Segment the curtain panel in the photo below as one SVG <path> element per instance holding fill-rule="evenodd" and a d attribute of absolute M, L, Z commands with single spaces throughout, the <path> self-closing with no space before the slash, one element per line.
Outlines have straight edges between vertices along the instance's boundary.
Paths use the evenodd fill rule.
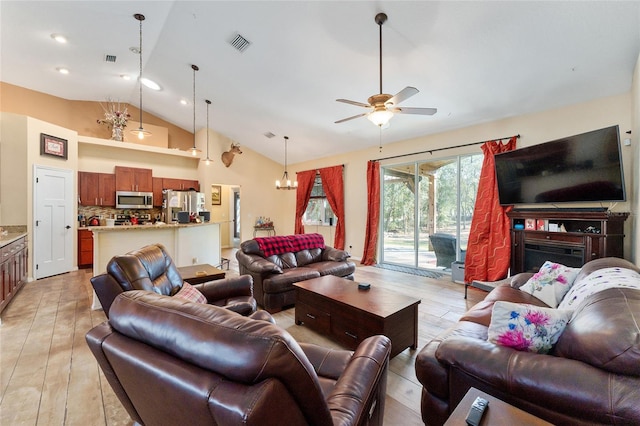
<path fill-rule="evenodd" d="M 510 228 L 509 218 L 506 213 L 513 208 L 500 206 L 495 175 L 495 154 L 515 149 L 517 137 L 512 137 L 506 144 L 499 141 L 489 141 L 482 145 L 484 156 L 470 231 L 465 262 L 464 282 L 469 283 L 475 280 L 484 281 L 495 281 L 506 277 L 509 269 L 511 251 Z"/>
<path fill-rule="evenodd" d="M 361 264 L 366 265 L 372 265 L 376 263 L 376 251 L 378 239 L 380 207 L 380 164 L 376 161 L 369 161 L 367 165 L 367 216 L 365 232 L 364 251 L 362 257 Z"/>
<path fill-rule="evenodd" d="M 334 240 L 333 244 L 335 248 L 343 250 L 345 243 L 345 229 L 344 224 L 345 220 L 344 203 L 343 165 L 319 169 L 320 174 L 324 191 L 330 206 L 337 218 Z"/>
<path fill-rule="evenodd" d="M 298 187 L 296 193 L 296 208 L 295 215 L 294 234 L 304 234 L 303 216 L 307 207 L 312 191 L 316 173 L 315 169 L 309 171 L 297 172 Z"/>

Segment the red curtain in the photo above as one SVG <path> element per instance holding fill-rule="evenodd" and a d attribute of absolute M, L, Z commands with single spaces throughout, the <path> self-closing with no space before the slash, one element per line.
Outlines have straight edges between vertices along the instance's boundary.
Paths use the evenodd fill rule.
<path fill-rule="evenodd" d="M 320 169 L 319 171 L 324 191 L 330 206 L 337 218 L 334 240 L 334 247 L 343 250 L 345 242 L 345 235 L 344 220 L 345 220 L 344 205 L 343 165 Z"/>
<path fill-rule="evenodd" d="M 497 186 L 495 175 L 495 154 L 515 149 L 517 137 L 512 137 L 505 145 L 499 141 L 490 141 L 483 144 L 484 160 L 481 171 L 473 217 L 471 225 L 465 261 L 465 271 L 464 278 L 465 282 L 470 283 L 475 280 L 484 281 L 495 281 L 506 277 L 509 269 L 511 251 L 510 226 L 509 219 L 506 214 L 512 207 L 502 207 L 499 202 Z"/>
<path fill-rule="evenodd" d="M 368 199 L 367 206 L 367 220 L 365 232 L 364 250 L 361 262 L 364 265 L 372 265 L 376 263 L 376 250 L 378 238 L 380 207 L 380 164 L 376 161 L 369 161 L 367 165 L 367 195 Z"/>
<path fill-rule="evenodd" d="M 296 208 L 295 219 L 294 234 L 304 234 L 303 216 L 308 204 L 313 187 L 316 171 L 314 170 L 307 171 L 299 172 L 297 174 L 298 187 L 296 193 Z"/>

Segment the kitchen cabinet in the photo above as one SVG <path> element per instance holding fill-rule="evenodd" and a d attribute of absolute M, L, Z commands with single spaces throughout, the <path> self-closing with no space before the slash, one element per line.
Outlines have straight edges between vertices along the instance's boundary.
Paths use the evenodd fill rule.
<path fill-rule="evenodd" d="M 78 191 L 80 204 L 86 206 L 110 206 L 115 207 L 116 203 L 115 196 L 115 175 L 106 173 L 82 172 L 78 172 Z"/>
<path fill-rule="evenodd" d="M 78 258 L 77 262 L 79 268 L 87 267 L 91 267 L 93 264 L 93 232 L 89 230 L 80 229 L 78 232 Z"/>
<path fill-rule="evenodd" d="M 27 281 L 28 269 L 28 248 L 26 235 L 0 248 L 0 308 L 0 312 L 5 308 L 21 287 Z"/>
<path fill-rule="evenodd" d="M 172 178 L 163 178 L 163 189 L 180 190 L 188 190 L 193 188 L 197 191 L 201 190 L 200 189 L 199 181 L 197 180 L 180 179 Z"/>
<path fill-rule="evenodd" d="M 152 192 L 153 192 L 153 188 L 152 169 L 146 169 L 129 167 L 115 166 L 115 181 L 116 191 Z"/>
<path fill-rule="evenodd" d="M 510 274 L 514 275 L 520 272 L 537 272 L 543 263 L 547 260 L 573 267 L 580 267 L 591 260 L 606 257 L 623 257 L 624 223 L 630 213 L 620 213 L 603 210 L 583 209 L 569 209 L 531 209 L 513 210 L 507 213 L 511 223 L 511 249 Z"/>
<path fill-rule="evenodd" d="M 153 194 L 153 207 L 162 207 L 163 201 L 163 178 L 154 177 L 152 178 Z"/>

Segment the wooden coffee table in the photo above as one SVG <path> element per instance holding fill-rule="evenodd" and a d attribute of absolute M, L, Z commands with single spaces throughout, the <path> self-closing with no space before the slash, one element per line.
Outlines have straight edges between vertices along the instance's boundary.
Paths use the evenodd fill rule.
<path fill-rule="evenodd" d="M 339 277 L 329 275 L 296 283 L 295 322 L 299 325 L 303 323 L 318 332 L 333 338 L 350 349 L 355 349 L 361 341 L 370 336 L 381 334 L 390 338 L 392 343 L 391 358 L 408 348 L 417 349 L 417 323 L 419 299 L 407 296 L 374 286 L 367 290 L 358 289 L 358 283 Z"/>
<path fill-rule="evenodd" d="M 507 426 L 516 425 L 546 426 L 551 424 L 533 415 L 511 405 L 499 399 L 477 389 L 472 387 L 466 394 L 446 422 L 444 426 L 466 426 L 466 417 L 472 404 L 478 396 L 486 399 L 489 403 L 483 415 L 480 425 L 503 425 Z"/>

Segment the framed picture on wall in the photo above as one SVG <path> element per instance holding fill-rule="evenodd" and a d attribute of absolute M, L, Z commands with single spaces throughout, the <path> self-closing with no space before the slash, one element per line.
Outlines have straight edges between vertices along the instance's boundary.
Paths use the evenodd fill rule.
<path fill-rule="evenodd" d="M 41 133 L 40 138 L 41 144 L 40 151 L 40 155 L 47 155 L 56 157 L 61 158 L 66 160 L 68 158 L 67 145 L 67 140 Z"/>
<path fill-rule="evenodd" d="M 211 185 L 211 204 L 214 205 L 221 205 L 221 186 L 217 185 Z"/>

